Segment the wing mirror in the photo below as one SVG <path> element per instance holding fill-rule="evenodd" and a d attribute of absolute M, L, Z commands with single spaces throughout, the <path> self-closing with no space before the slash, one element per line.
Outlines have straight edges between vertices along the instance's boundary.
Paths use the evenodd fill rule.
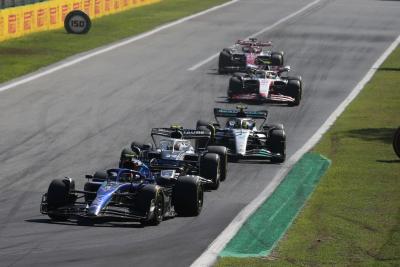
<path fill-rule="evenodd" d="M 284 71 L 288 72 L 292 69 L 291 68 L 290 66 L 284 66 L 281 70 L 281 72 L 286 72 Z"/>

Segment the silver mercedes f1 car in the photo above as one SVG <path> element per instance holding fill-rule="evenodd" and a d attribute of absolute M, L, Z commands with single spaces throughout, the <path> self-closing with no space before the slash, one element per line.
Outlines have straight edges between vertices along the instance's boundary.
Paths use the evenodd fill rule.
<path fill-rule="evenodd" d="M 201 120 L 197 121 L 197 128 L 201 130 L 208 129 L 211 133 L 211 143 L 217 145 L 226 146 L 228 150 L 228 155 L 231 160 L 235 161 L 243 159 L 260 160 L 269 160 L 274 163 L 280 163 L 284 162 L 286 154 L 285 150 L 286 144 L 286 135 L 282 124 L 265 124 L 268 113 L 266 110 L 254 111 L 247 111 L 245 106 L 238 106 L 236 110 L 231 110 L 218 108 L 214 108 L 214 115 L 217 123 L 211 123 Z M 222 124 L 222 119 L 225 119 L 226 123 Z"/>

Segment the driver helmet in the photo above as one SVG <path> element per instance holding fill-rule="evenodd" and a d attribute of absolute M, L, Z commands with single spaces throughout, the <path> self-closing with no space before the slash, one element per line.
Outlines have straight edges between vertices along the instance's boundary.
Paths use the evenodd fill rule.
<path fill-rule="evenodd" d="M 114 172 L 110 172 L 108 175 L 108 179 L 112 181 L 116 181 L 117 177 L 118 176 L 116 172 L 112 171 Z"/>
<path fill-rule="evenodd" d="M 177 141 L 174 145 L 174 150 L 179 151 L 182 149 L 182 143 L 178 142 Z"/>
<path fill-rule="evenodd" d="M 139 171 L 140 167 L 143 165 L 141 161 L 133 158 L 132 159 L 126 162 L 125 162 L 123 167 L 129 169 L 136 170 L 134 171 Z"/>
<path fill-rule="evenodd" d="M 242 128 L 245 129 L 253 129 L 255 125 L 254 121 L 249 120 L 246 120 L 242 121 Z"/>
<path fill-rule="evenodd" d="M 248 46 L 243 46 L 242 49 L 243 52 L 248 53 L 250 52 L 250 47 Z"/>
<path fill-rule="evenodd" d="M 228 120 L 226 124 L 226 127 L 229 128 L 234 128 L 236 122 L 235 119 L 230 119 L 232 120 Z"/>
<path fill-rule="evenodd" d="M 229 128 L 233 128 L 237 129 L 241 128 L 241 123 L 240 119 L 232 119 L 227 121 L 227 125 L 225 125 Z"/>
<path fill-rule="evenodd" d="M 256 53 L 260 53 L 262 51 L 261 47 L 257 46 L 254 46 L 253 49 L 253 51 L 251 52 Z"/>
<path fill-rule="evenodd" d="M 132 169 L 138 171 L 143 164 L 140 160 L 134 159 L 132 159 Z"/>
<path fill-rule="evenodd" d="M 122 173 L 120 177 L 120 181 L 123 182 L 129 182 L 133 181 L 133 174 L 129 172 L 124 172 L 126 173 Z"/>

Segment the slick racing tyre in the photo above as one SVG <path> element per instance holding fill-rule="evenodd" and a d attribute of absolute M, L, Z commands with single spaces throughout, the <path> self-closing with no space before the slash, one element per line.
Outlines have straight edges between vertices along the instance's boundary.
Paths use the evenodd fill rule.
<path fill-rule="evenodd" d="M 203 120 L 198 120 L 196 123 L 196 128 L 197 130 L 200 126 L 204 126 L 208 127 L 210 124 L 210 122 Z"/>
<path fill-rule="evenodd" d="M 300 76 L 288 76 L 287 79 L 292 80 L 296 80 L 300 81 L 301 84 L 302 82 L 302 77 Z"/>
<path fill-rule="evenodd" d="M 61 221 L 69 219 L 67 215 L 56 214 L 58 208 L 74 203 L 77 197 L 69 192 L 75 189 L 75 185 L 73 180 L 63 179 L 55 179 L 50 183 L 47 194 L 48 216 L 53 220 Z"/>
<path fill-rule="evenodd" d="M 199 139 L 195 140 L 195 146 L 196 150 L 202 149 L 206 148 L 206 147 L 210 142 L 211 144 L 213 139 L 212 137 L 212 133 L 210 136 L 210 140 L 204 139 Z M 201 126 L 197 127 L 197 130 L 203 131 L 207 133 L 210 132 L 209 127 L 204 126 Z"/>
<path fill-rule="evenodd" d="M 220 161 L 220 180 L 223 181 L 226 179 L 227 175 L 227 165 L 228 159 L 227 148 L 223 146 L 208 146 L 207 149 L 208 153 L 214 153 L 219 155 Z"/>
<path fill-rule="evenodd" d="M 393 138 L 393 148 L 398 157 L 400 158 L 400 126 L 396 131 Z"/>
<path fill-rule="evenodd" d="M 208 122 L 204 120 L 198 120 L 196 123 L 196 129 L 205 131 L 205 132 L 209 131 L 211 135 L 210 138 L 209 142 L 206 140 L 204 140 L 206 143 L 213 143 L 214 141 L 216 129 L 215 128 L 211 122 Z M 204 145 L 203 147 L 204 149 L 206 145 Z"/>
<path fill-rule="evenodd" d="M 212 183 L 207 185 L 206 187 L 212 190 L 215 190 L 219 188 L 220 182 L 220 159 L 218 154 L 212 153 L 207 153 L 201 158 L 200 167 L 200 175 L 204 178 L 212 181 Z"/>
<path fill-rule="evenodd" d="M 283 66 L 284 62 L 283 52 L 272 52 L 271 57 L 271 65 L 274 66 Z"/>
<path fill-rule="evenodd" d="M 142 225 L 157 225 L 161 223 L 163 219 L 164 215 L 164 205 L 162 192 L 160 190 L 157 186 L 152 184 L 148 184 L 141 188 L 138 192 L 136 196 L 136 201 L 135 205 L 140 213 L 144 214 L 148 214 L 149 217 L 140 221 Z M 153 204 L 154 210 L 151 214 L 150 210 Z"/>
<path fill-rule="evenodd" d="M 241 92 L 243 88 L 243 86 L 242 82 L 239 77 L 236 77 L 234 76 L 230 78 L 229 83 L 227 94 L 228 98 L 231 98 L 236 92 L 236 94 Z"/>
<path fill-rule="evenodd" d="M 224 49 L 221 53 L 220 51 L 218 67 L 218 73 L 221 74 L 225 74 L 226 72 L 225 67 L 230 65 L 230 57 L 231 57 L 229 53 Z"/>
<path fill-rule="evenodd" d="M 300 84 L 300 88 L 302 91 L 303 87 L 303 81 L 301 76 L 288 76 L 287 79 L 290 80 L 295 80 L 299 81 Z"/>
<path fill-rule="evenodd" d="M 289 80 L 287 86 L 287 94 L 291 97 L 295 99 L 294 102 L 289 102 L 288 106 L 297 106 L 301 103 L 300 102 L 302 95 L 301 81 L 292 79 L 294 80 Z"/>
<path fill-rule="evenodd" d="M 195 216 L 199 215 L 202 209 L 203 205 L 203 197 L 204 193 L 202 185 L 199 177 L 195 176 L 183 176 L 179 177 L 173 189 L 173 198 L 172 200 L 175 212 L 180 216 Z"/>
<path fill-rule="evenodd" d="M 147 145 L 142 143 L 136 142 L 132 142 L 131 145 L 131 151 L 133 151 L 137 156 L 141 156 L 140 155 L 142 151 L 146 146 Z"/>
<path fill-rule="evenodd" d="M 285 153 L 286 147 L 286 138 L 284 130 L 274 129 L 270 131 L 269 140 L 269 148 L 272 153 L 278 153 L 282 156 L 278 157 L 273 157 L 271 160 L 272 163 L 281 163 L 285 161 L 286 155 L 286 151 Z"/>
<path fill-rule="evenodd" d="M 284 128 L 283 124 L 278 123 L 276 124 L 267 124 L 262 128 L 265 130 L 270 130 L 275 129 L 280 130 L 284 130 Z"/>

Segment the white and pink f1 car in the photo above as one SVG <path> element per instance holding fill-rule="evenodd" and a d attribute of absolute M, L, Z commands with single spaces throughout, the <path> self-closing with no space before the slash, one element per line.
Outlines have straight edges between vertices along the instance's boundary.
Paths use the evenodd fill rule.
<path fill-rule="evenodd" d="M 230 73 L 238 71 L 246 71 L 247 65 L 262 65 L 283 66 L 284 62 L 284 54 L 281 50 L 280 52 L 270 50 L 272 46 L 272 42 L 260 42 L 255 38 L 251 38 L 248 40 L 238 40 L 235 45 L 228 48 L 224 48 L 220 53 L 219 58 L 218 72 L 222 74 L 225 73 Z"/>
<path fill-rule="evenodd" d="M 255 103 L 270 102 L 285 103 L 290 106 L 299 106 L 302 95 L 302 78 L 299 76 L 282 76 L 281 74 L 290 70 L 289 65 L 284 67 L 280 67 L 268 68 L 264 70 L 255 67 L 253 68 L 248 68 L 246 73 L 235 73 L 230 79 L 227 94 L 228 102 L 257 102 Z"/>

